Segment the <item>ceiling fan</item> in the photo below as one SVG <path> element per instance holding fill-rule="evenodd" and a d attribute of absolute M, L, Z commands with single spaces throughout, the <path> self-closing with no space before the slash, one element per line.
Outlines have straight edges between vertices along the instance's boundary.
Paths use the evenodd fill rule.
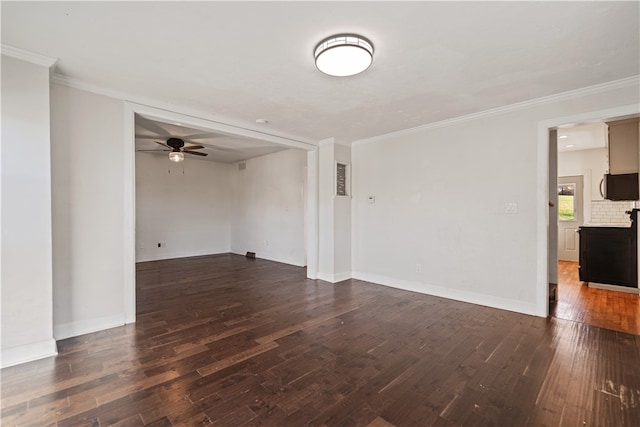
<path fill-rule="evenodd" d="M 154 142 L 165 147 L 170 150 L 162 150 L 165 151 L 170 151 L 169 155 L 169 159 L 174 162 L 179 162 L 184 160 L 184 153 L 200 156 L 206 156 L 209 154 L 196 151 L 192 150 L 204 149 L 205 147 L 201 145 L 193 145 L 185 146 L 185 141 L 179 138 L 171 137 L 166 140 L 166 143 L 155 141 Z"/>

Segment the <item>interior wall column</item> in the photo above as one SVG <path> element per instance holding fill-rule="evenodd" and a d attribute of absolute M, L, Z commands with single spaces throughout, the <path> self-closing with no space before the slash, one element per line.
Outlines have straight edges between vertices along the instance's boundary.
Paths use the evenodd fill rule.
<path fill-rule="evenodd" d="M 319 229 L 318 224 L 319 218 L 318 205 L 319 207 L 318 190 L 319 183 L 318 168 L 318 161 L 319 153 L 317 149 L 307 151 L 307 193 L 306 200 L 307 204 L 306 209 L 306 247 L 307 277 L 310 279 L 318 279 L 318 273 L 319 251 L 318 233 Z"/>
<path fill-rule="evenodd" d="M 1 276 L 1 339 L 0 358 L 2 367 L 9 366 L 57 354 L 53 336 L 52 223 L 49 79 L 50 67 L 56 63 L 54 59 L 2 46 L 2 86 L 1 101 L 2 113 L 1 208 L 2 234 L 0 262 Z"/>
<path fill-rule="evenodd" d="M 333 137 L 319 142 L 319 157 L 318 165 L 319 171 L 318 202 L 318 225 L 319 229 L 318 238 L 319 255 L 318 260 L 318 279 L 336 283 L 351 277 L 351 200 L 350 196 L 336 196 L 336 164 L 340 163 L 349 165 L 351 160 L 351 150 L 349 146 L 337 144 Z"/>

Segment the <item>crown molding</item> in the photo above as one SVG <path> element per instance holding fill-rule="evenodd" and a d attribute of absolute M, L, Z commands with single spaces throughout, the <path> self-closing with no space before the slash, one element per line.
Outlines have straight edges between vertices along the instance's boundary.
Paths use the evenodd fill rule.
<path fill-rule="evenodd" d="M 11 46 L 0 44 L 1 54 L 35 64 L 49 68 L 53 67 L 59 59 L 44 55 L 35 53 L 25 50 Z"/>
<path fill-rule="evenodd" d="M 535 99 L 466 115 L 440 121 L 432 123 L 372 137 L 354 141 L 351 145 L 358 145 L 363 144 L 416 134 L 428 130 L 450 126 L 483 118 L 490 117 L 549 104 L 556 102 L 574 99 L 585 96 L 604 92 L 617 89 L 623 89 L 638 85 L 640 82 L 640 76 L 636 75 L 631 77 L 591 86 Z"/>
<path fill-rule="evenodd" d="M 76 79 L 53 72 L 49 82 L 97 94 L 117 99 L 126 100 L 128 99 L 123 92 L 108 89 L 95 85 L 87 83 L 77 79 Z"/>
<path fill-rule="evenodd" d="M 245 131 L 254 133 L 254 138 L 260 138 L 260 134 L 268 139 L 288 140 L 299 148 L 308 149 L 311 147 L 317 147 L 319 142 L 292 135 L 265 132 L 264 129 L 257 129 L 245 123 L 235 122 L 225 117 L 219 117 L 203 111 L 194 109 L 184 106 L 170 104 L 154 99 L 130 94 L 126 92 L 114 90 L 96 85 L 77 79 L 56 73 L 52 73 L 50 81 L 53 83 L 128 102 L 144 106 L 205 120 L 241 131 Z"/>

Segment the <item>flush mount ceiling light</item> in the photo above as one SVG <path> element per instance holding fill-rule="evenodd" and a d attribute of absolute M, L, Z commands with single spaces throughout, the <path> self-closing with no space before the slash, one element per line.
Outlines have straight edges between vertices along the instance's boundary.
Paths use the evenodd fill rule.
<path fill-rule="evenodd" d="M 363 72 L 371 65 L 373 56 L 373 46 L 371 42 L 362 36 L 351 34 L 340 34 L 326 38 L 317 45 L 314 51 L 315 62 L 318 69 L 322 72 L 329 75 L 341 77 L 350 76 Z"/>
<path fill-rule="evenodd" d="M 169 153 L 169 160 L 173 162 L 180 162 L 184 160 L 184 155 L 182 152 L 174 151 Z"/>

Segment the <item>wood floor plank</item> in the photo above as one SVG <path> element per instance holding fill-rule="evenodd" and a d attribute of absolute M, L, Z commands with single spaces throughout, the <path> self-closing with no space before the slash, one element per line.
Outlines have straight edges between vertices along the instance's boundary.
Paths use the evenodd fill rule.
<path fill-rule="evenodd" d="M 352 279 L 336 284 L 306 279 L 305 269 L 263 260 L 226 254 L 140 263 L 137 268 L 137 323 L 60 341 L 58 356 L 1 370 L 1 421 L 3 426 L 187 426 L 205 424 L 243 426 L 348 426 L 586 425 L 640 426 L 640 336 L 622 332 L 640 325 L 631 299 L 603 293 L 586 295 L 580 286 L 572 292 L 599 304 L 592 314 L 562 306 L 562 284 L 555 318 L 544 319 L 390 288 Z M 607 317 L 612 330 L 593 326 Z M 564 272 L 573 274 L 571 265 Z"/>
<path fill-rule="evenodd" d="M 633 334 L 640 335 L 640 295 L 616 291 L 592 288 L 585 283 L 580 281 L 578 275 L 578 263 L 570 261 L 558 261 L 558 302 L 550 305 L 550 314 L 558 318 L 575 321 L 605 328 Z"/>
<path fill-rule="evenodd" d="M 251 348 L 235 354 L 227 358 L 201 367 L 195 370 L 204 377 L 228 368 L 263 353 L 278 347 L 277 343 L 273 341 L 269 341 L 262 344 L 259 344 Z"/>

